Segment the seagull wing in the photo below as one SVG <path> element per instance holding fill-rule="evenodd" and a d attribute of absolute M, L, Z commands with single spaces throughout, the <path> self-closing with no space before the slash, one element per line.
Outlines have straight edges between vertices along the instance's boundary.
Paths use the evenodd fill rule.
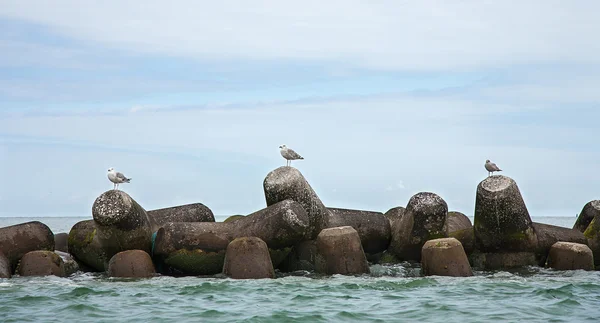
<path fill-rule="evenodd" d="M 128 182 L 130 179 L 128 178 L 123 174 L 119 172 L 117 172 L 116 175 L 118 179 L 124 182 Z"/>
<path fill-rule="evenodd" d="M 305 159 L 293 150 L 288 148 L 288 154 L 291 159 Z"/>
<path fill-rule="evenodd" d="M 501 171 L 501 170 L 495 163 L 491 163 L 491 167 L 496 171 Z"/>

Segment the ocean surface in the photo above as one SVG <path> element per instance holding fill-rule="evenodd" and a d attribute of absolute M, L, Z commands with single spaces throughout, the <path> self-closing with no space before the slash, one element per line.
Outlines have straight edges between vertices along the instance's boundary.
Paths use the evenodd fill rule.
<path fill-rule="evenodd" d="M 418 266 L 405 263 L 392 266 L 372 265 L 370 275 L 323 277 L 306 273 L 269 280 L 236 280 L 220 278 L 174 277 L 158 277 L 150 279 L 112 279 L 100 274 L 79 273 L 67 278 L 49 277 L 36 277 L 0 279 L 0 322 L 57 322 L 64 321 L 87 322 L 467 322 L 600 322 L 600 272 L 570 271 L 556 271 L 535 267 L 524 268 L 517 271 L 480 271 L 470 278 L 420 277 Z M 0 218 L 0 227 L 35 220 L 43 221 L 55 232 L 68 232 L 72 224 L 88 218 Z M 555 217 L 534 217 L 533 221 L 568 227 L 573 225 L 575 218 Z"/>

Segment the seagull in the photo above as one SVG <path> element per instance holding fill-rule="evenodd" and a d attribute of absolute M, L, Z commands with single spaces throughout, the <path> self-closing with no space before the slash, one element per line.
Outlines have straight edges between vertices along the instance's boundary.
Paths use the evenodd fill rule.
<path fill-rule="evenodd" d="M 118 189 L 118 185 L 122 183 L 130 183 L 131 178 L 128 178 L 123 174 L 114 170 L 112 167 L 108 169 L 108 179 L 115 184 L 113 189 L 119 190 Z"/>
<path fill-rule="evenodd" d="M 291 161 L 294 160 L 301 160 L 305 159 L 293 150 L 289 148 L 284 144 L 284 145 L 279 146 L 281 155 L 287 160 L 286 166 L 291 166 Z"/>
<path fill-rule="evenodd" d="M 491 173 L 492 176 L 494 172 L 497 172 L 502 171 L 496 164 L 491 162 L 490 160 L 486 160 L 485 167 L 488 172 L 488 177 L 489 177 Z"/>

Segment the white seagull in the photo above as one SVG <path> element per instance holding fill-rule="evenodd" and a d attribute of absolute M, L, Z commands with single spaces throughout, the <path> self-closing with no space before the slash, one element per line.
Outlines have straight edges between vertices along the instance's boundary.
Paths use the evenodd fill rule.
<path fill-rule="evenodd" d="M 113 189 L 119 190 L 118 189 L 118 185 L 122 183 L 130 183 L 131 178 L 128 178 L 123 174 L 114 170 L 112 167 L 108 169 L 108 179 L 115 184 Z"/>
<path fill-rule="evenodd" d="M 284 145 L 279 146 L 281 155 L 287 160 L 286 166 L 291 166 L 291 161 L 294 160 L 301 160 L 305 159 L 293 150 L 289 148 L 284 144 Z"/>
<path fill-rule="evenodd" d="M 489 177 L 491 173 L 492 176 L 494 172 L 497 172 L 502 171 L 497 165 L 489 160 L 486 160 L 485 167 L 485 168 L 488 172 L 488 177 Z"/>

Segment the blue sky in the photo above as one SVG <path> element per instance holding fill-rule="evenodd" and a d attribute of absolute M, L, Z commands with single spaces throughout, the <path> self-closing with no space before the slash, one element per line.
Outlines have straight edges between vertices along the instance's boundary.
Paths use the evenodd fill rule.
<path fill-rule="evenodd" d="M 459 1 L 331 1 L 327 2 L 255 1 L 252 5 L 230 1 L 177 1 L 167 4 L 157 1 L 6 1 L 0 7 L 0 165 L 3 169 L 0 190 L 0 216 L 90 216 L 93 199 L 112 186 L 105 173 L 112 166 L 134 179 L 122 187 L 147 209 L 197 202 L 208 204 L 216 214 L 248 214 L 265 206 L 262 182 L 268 172 L 284 164 L 277 147 L 285 143 L 307 158 L 296 164 L 327 206 L 383 211 L 406 204 L 411 195 L 424 190 L 441 194 L 451 209 L 473 215 L 476 185 L 487 176 L 483 163 L 490 158 L 518 183 L 532 216 L 556 215 L 575 216 L 586 202 L 599 197 L 600 44 L 594 38 L 600 31 L 600 23 L 596 17 L 600 4 L 594 1 Z"/>

